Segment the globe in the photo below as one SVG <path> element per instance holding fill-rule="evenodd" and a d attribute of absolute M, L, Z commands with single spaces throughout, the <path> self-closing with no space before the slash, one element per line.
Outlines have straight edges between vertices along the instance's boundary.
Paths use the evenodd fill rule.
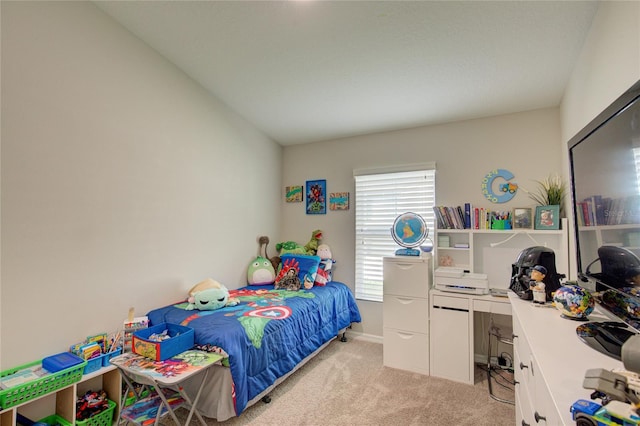
<path fill-rule="evenodd" d="M 568 286 L 563 286 L 554 293 L 553 299 L 555 306 L 561 313 L 562 317 L 577 320 L 586 320 L 589 314 L 593 312 L 595 305 L 595 300 L 591 294 L 581 287 L 573 285 L 566 285 Z"/>
<path fill-rule="evenodd" d="M 411 212 L 407 212 L 400 215 L 395 219 L 391 232 L 394 241 L 401 246 L 408 249 L 401 252 L 396 252 L 396 254 L 400 254 L 419 255 L 419 250 L 411 251 L 412 248 L 420 246 L 428 237 L 428 229 L 425 220 L 418 214 Z"/>

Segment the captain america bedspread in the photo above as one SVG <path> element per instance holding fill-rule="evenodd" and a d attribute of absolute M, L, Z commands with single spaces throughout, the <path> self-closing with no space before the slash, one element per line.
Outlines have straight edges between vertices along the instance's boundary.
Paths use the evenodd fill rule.
<path fill-rule="evenodd" d="M 212 311 L 201 311 L 185 310 L 187 302 L 156 309 L 148 313 L 151 324 L 172 323 L 192 327 L 195 331 L 195 342 L 199 345 L 212 345 L 222 348 L 229 356 L 230 369 L 235 389 L 235 415 L 240 415 L 250 401 L 274 383 L 277 379 L 291 371 L 300 362 L 352 323 L 361 321 L 360 313 L 350 289 L 343 283 L 332 281 L 323 286 L 316 286 L 308 290 L 291 291 L 274 289 L 270 287 L 251 286 L 230 291 L 230 296 L 238 299 L 240 304 Z"/>

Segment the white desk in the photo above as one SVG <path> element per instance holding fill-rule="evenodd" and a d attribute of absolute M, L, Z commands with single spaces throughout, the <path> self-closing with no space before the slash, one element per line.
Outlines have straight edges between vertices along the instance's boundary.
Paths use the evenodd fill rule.
<path fill-rule="evenodd" d="M 472 295 L 460 293 L 438 291 L 440 290 L 430 290 L 430 374 L 435 376 L 469 384 L 474 384 L 475 351 L 474 312 L 482 312 L 492 314 L 511 315 L 511 307 L 508 297 L 495 297 L 488 295 Z"/>

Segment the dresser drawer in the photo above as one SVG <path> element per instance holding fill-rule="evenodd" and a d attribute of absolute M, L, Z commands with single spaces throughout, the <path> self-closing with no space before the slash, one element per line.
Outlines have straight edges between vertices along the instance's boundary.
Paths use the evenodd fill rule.
<path fill-rule="evenodd" d="M 422 333 L 427 333 L 429 328 L 428 319 L 429 321 L 429 310 L 428 299 L 416 298 L 386 294 L 384 295 L 383 310 L 383 314 L 384 326 L 404 330 Z"/>
<path fill-rule="evenodd" d="M 430 259 L 412 259 L 384 258 L 383 265 L 383 288 L 384 294 L 393 294 L 414 297 L 420 297 L 427 298 L 430 285 L 430 276 L 429 265 Z"/>
<path fill-rule="evenodd" d="M 389 367 L 401 369 L 423 374 L 429 374 L 429 339 L 428 334 L 414 333 L 392 329 L 385 327 L 383 333 L 384 337 L 383 354 L 383 364 Z"/>

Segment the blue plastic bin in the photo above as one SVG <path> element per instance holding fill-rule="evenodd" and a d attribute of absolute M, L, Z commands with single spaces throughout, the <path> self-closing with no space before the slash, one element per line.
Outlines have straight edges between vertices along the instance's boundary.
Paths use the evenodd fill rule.
<path fill-rule="evenodd" d="M 145 329 L 139 330 L 133 333 L 132 342 L 132 348 L 134 353 L 138 354 L 157 361 L 163 361 L 192 348 L 194 345 L 194 331 L 192 328 L 176 324 L 168 323 L 163 323 Z M 159 342 L 153 341 L 149 339 L 152 335 L 163 333 L 167 329 L 169 338 Z"/>

